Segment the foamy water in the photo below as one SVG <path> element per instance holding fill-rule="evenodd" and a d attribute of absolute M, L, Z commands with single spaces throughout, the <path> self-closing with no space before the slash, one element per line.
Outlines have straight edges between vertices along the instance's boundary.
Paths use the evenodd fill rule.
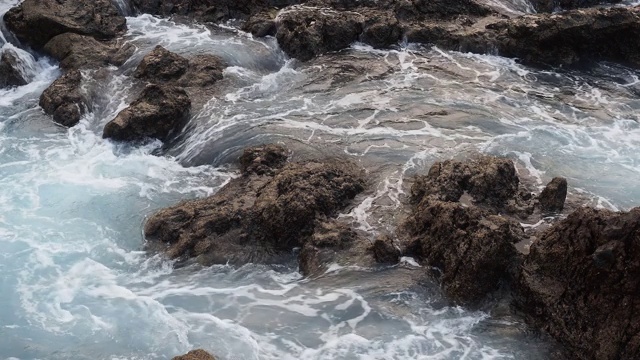
<path fill-rule="evenodd" d="M 540 186 L 557 174 L 567 176 L 573 191 L 583 192 L 601 206 L 625 209 L 640 203 L 640 193 L 635 180 L 640 170 L 640 128 L 637 122 L 639 72 L 604 62 L 588 72 L 535 70 L 501 57 L 457 53 L 409 45 L 385 52 L 356 44 L 338 57 L 326 56 L 305 64 L 286 59 L 273 39 L 258 40 L 232 29 L 179 24 L 145 15 L 128 19 L 128 40 L 139 49 L 121 69 L 111 68 L 105 81 L 94 81 L 92 71 L 84 72 L 83 91 L 95 101 L 92 110 L 71 130 L 55 126 L 37 105 L 39 95 L 61 72 L 47 58 L 33 58 L 33 80 L 29 85 L 0 91 L 0 304 L 0 358 L 37 359 L 165 359 L 200 346 L 225 359 L 544 359 L 551 345 L 536 336 L 518 318 L 448 306 L 435 284 L 391 290 L 396 282 L 385 269 L 332 268 L 321 280 L 303 280 L 293 262 L 277 266 L 254 265 L 174 268 L 169 261 L 145 252 L 141 229 L 146 215 L 183 199 L 211 195 L 235 174 L 227 165 L 240 148 L 269 141 L 285 141 L 298 151 L 308 149 L 345 155 L 369 169 L 374 189 L 358 198 L 355 205 L 340 215 L 372 235 L 394 225 L 393 215 L 402 204 L 411 176 L 425 171 L 435 160 L 458 157 L 477 151 L 512 157 Z M 202 53 L 218 54 L 229 63 L 220 92 L 194 113 L 190 123 L 175 147 L 166 153 L 156 141 L 138 149 L 101 139 L 102 127 L 132 100 L 137 90 L 129 76 L 141 58 L 157 44 L 187 56 Z M 411 277 L 423 270 L 412 259 L 404 259 L 399 276 Z"/>

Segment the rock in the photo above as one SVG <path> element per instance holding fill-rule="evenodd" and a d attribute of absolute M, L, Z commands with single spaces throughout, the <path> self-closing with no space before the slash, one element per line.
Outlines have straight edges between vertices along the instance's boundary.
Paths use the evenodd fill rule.
<path fill-rule="evenodd" d="M 527 15 L 517 18 L 498 22 L 487 26 L 496 43 L 496 47 L 500 55 L 519 58 L 523 63 L 534 64 L 572 65 L 587 60 L 603 60 L 623 62 L 640 67 L 640 43 L 623 40 L 640 37 L 640 7 L 597 8 L 569 11 L 557 14 L 547 14 Z"/>
<path fill-rule="evenodd" d="M 257 37 L 274 36 L 276 33 L 276 25 L 275 18 L 277 14 L 273 14 L 272 12 L 262 12 L 252 16 L 243 24 L 242 29 L 247 32 L 251 33 L 253 36 Z"/>
<path fill-rule="evenodd" d="M 224 62 L 218 57 L 211 55 L 199 55 L 189 60 L 158 45 L 148 54 L 144 57 L 134 73 L 134 77 L 139 78 L 154 83 L 171 83 L 179 86 L 192 87 L 207 87 L 222 79 L 222 72 L 225 67 Z"/>
<path fill-rule="evenodd" d="M 258 146 L 245 149 L 239 160 L 242 174 L 246 176 L 251 174 L 262 175 L 274 175 L 275 171 L 283 167 L 288 159 L 288 151 L 283 146 L 272 144 L 268 144 L 266 145 Z"/>
<path fill-rule="evenodd" d="M 0 58 L 0 88 L 26 85 L 29 81 L 27 77 L 20 69 L 25 65 L 21 63 L 22 61 L 16 51 L 10 48 L 3 48 Z"/>
<path fill-rule="evenodd" d="M 460 0 L 456 1 L 440 0 L 401 0 L 396 3 L 395 7 L 395 11 L 399 19 L 406 20 L 417 20 L 422 21 L 426 19 L 438 19 L 438 20 L 454 18 L 461 15 L 482 16 L 487 16 L 491 14 L 492 10 L 486 6 L 473 0 Z"/>
<path fill-rule="evenodd" d="M 152 84 L 147 86 L 136 100 L 128 107 L 120 112 L 115 119 L 106 124 L 103 133 L 103 137 L 121 141 L 139 141 L 149 137 L 166 141 L 172 135 L 180 131 L 188 121 L 190 114 L 191 102 L 186 92 L 181 88 L 173 86 Z"/>
<path fill-rule="evenodd" d="M 112 39 L 126 30 L 126 19 L 118 13 L 117 7 L 109 0 L 95 0 L 91 1 L 79 0 L 25 0 L 20 5 L 9 10 L 4 17 L 7 28 L 13 32 L 18 39 L 40 50 L 53 37 L 67 32 L 90 36 L 100 39 Z"/>
<path fill-rule="evenodd" d="M 362 41 L 376 48 L 385 48 L 398 43 L 401 39 L 403 31 L 399 22 L 393 13 L 389 12 L 373 12 L 370 16 L 366 16 L 363 26 Z"/>
<path fill-rule="evenodd" d="M 173 357 L 172 360 L 216 360 L 216 358 L 212 355 L 205 351 L 201 349 L 196 349 L 198 350 L 193 350 L 184 355 Z"/>
<path fill-rule="evenodd" d="M 571 352 L 571 358 L 586 360 L 628 360 L 640 358 L 640 208 L 618 213 L 606 210 L 597 210 L 589 208 L 580 208 L 547 230 L 531 246 L 531 250 L 521 268 L 516 303 L 518 307 L 532 324 L 551 334 Z"/>
<path fill-rule="evenodd" d="M 373 251 L 375 259 L 378 263 L 395 264 L 398 262 L 402 254 L 400 250 L 393 243 L 392 239 L 383 236 L 375 240 L 373 244 Z"/>
<path fill-rule="evenodd" d="M 352 12 L 337 11 L 330 9 L 319 9 L 299 7 L 292 7 L 281 12 L 276 19 L 276 37 L 280 46 L 289 56 L 303 61 L 307 61 L 318 55 L 329 52 L 344 49 L 357 40 L 362 30 L 364 19 L 362 15 Z"/>
<path fill-rule="evenodd" d="M 208 265 L 213 264 L 277 263 L 290 256 L 293 249 L 302 246 L 312 237 L 316 221 L 334 216 L 357 194 L 363 190 L 364 183 L 360 169 L 350 163 L 334 159 L 329 159 L 286 164 L 280 169 L 281 161 L 272 162 L 274 167 L 267 171 L 260 167 L 247 166 L 244 175 L 232 180 L 217 193 L 209 198 L 188 201 L 159 211 L 150 217 L 145 226 L 144 232 L 151 245 L 161 243 L 170 258 L 196 258 L 200 263 Z M 256 164 L 246 159 L 256 158 L 252 154 L 264 152 L 263 150 L 249 149 L 243 156 L 243 163 Z M 259 174 L 252 169 L 262 169 Z"/>
<path fill-rule="evenodd" d="M 60 66 L 65 69 L 99 68 L 106 65 L 112 65 L 119 66 L 125 63 L 135 50 L 134 46 L 130 44 L 126 44 L 122 46 L 115 41 L 100 41 L 88 36 L 71 33 L 65 33 L 54 37 L 44 46 L 44 50 L 52 57 L 60 62 Z"/>
<path fill-rule="evenodd" d="M 535 9 L 539 12 L 551 12 L 561 10 L 565 10 L 574 9 L 593 6 L 605 3 L 615 4 L 621 2 L 621 0 L 554 0 L 531 0 L 531 3 Z"/>
<path fill-rule="evenodd" d="M 538 197 L 538 200 L 540 208 L 543 213 L 550 213 L 559 212 L 563 209 L 567 194 L 567 179 L 560 177 L 554 177 L 550 183 L 546 185 L 546 186 Z"/>
<path fill-rule="evenodd" d="M 144 79 L 152 82 L 163 83 L 163 82 L 176 81 L 187 72 L 189 61 L 183 57 L 167 50 L 163 47 L 158 45 L 148 54 L 144 57 L 134 72 L 134 77 Z"/>
<path fill-rule="evenodd" d="M 491 213 L 473 206 L 466 207 L 458 203 L 441 201 L 432 196 L 425 196 L 402 226 L 414 243 L 411 247 L 420 261 L 438 269 L 441 285 L 446 295 L 456 303 L 467 304 L 477 303 L 490 293 L 498 289 L 500 284 L 509 279 L 518 258 L 517 252 L 513 244 L 522 240 L 523 230 L 517 222 Z"/>
<path fill-rule="evenodd" d="M 427 175 L 417 177 L 411 189 L 411 202 L 418 203 L 426 196 L 436 196 L 439 200 L 453 202 L 458 201 L 465 191 L 471 196 L 476 204 L 484 204 L 499 208 L 504 207 L 509 199 L 514 198 L 518 192 L 519 180 L 512 160 L 487 156 L 482 156 L 475 159 L 464 161 L 447 160 L 442 162 L 436 162 L 430 169 Z"/>
<path fill-rule="evenodd" d="M 295 0 L 200 0 L 196 1 L 190 0 L 133 0 L 133 4 L 139 12 L 165 16 L 176 15 L 184 15 L 192 17 L 205 22 L 223 22 L 231 19 L 242 20 L 246 19 L 252 14 L 260 12 L 273 7 L 282 7 L 300 2 Z"/>
<path fill-rule="evenodd" d="M 77 70 L 73 70 L 64 75 L 52 83 L 42 94 L 40 98 L 39 105 L 43 108 L 45 113 L 53 116 L 54 121 L 64 126 L 70 127 L 76 125 L 87 109 L 87 104 L 86 99 L 81 92 L 82 74 Z"/>

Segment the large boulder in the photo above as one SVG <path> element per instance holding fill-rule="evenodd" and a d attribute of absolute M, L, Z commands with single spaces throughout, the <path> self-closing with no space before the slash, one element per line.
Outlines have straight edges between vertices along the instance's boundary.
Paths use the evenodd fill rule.
<path fill-rule="evenodd" d="M 9 47 L 4 47 L 0 56 L 0 88 L 14 86 L 19 86 L 26 85 L 29 81 L 27 74 L 24 73 L 25 64 L 16 51 Z"/>
<path fill-rule="evenodd" d="M 117 115 L 115 119 L 106 124 L 103 133 L 103 137 L 121 141 L 139 141 L 148 138 L 155 138 L 163 141 L 168 140 L 170 136 L 181 130 L 188 121 L 190 116 L 191 102 L 186 92 L 181 88 L 173 86 L 151 84 L 146 87 L 135 101 Z"/>
<path fill-rule="evenodd" d="M 101 39 L 110 39 L 126 31 L 126 19 L 118 13 L 117 7 L 109 0 L 26 0 L 19 5 L 9 10 L 4 17 L 7 28 L 13 32 L 19 40 L 39 49 L 55 36 L 68 32 L 91 36 Z"/>
<path fill-rule="evenodd" d="M 172 360 L 216 360 L 216 358 L 215 357 L 204 350 L 200 349 L 196 349 L 196 350 L 189 351 L 187 354 L 179 356 L 173 357 Z"/>
<path fill-rule="evenodd" d="M 521 268 L 516 304 L 527 316 L 531 323 L 551 334 L 572 353 L 571 358 L 586 360 L 628 360 L 640 358 L 640 208 L 618 213 L 607 210 L 581 208 L 550 228 L 531 245 L 531 249 Z"/>
<path fill-rule="evenodd" d="M 60 62 L 60 66 L 65 69 L 98 68 L 107 65 L 121 66 L 132 55 L 135 50 L 134 46 L 130 44 L 120 44 L 116 41 L 101 41 L 97 40 L 92 37 L 73 33 L 65 33 L 56 36 L 46 43 L 43 50 L 52 57 Z"/>
<path fill-rule="evenodd" d="M 356 12 L 337 11 L 332 9 L 318 9 L 303 7 L 291 7 L 281 12 L 276 19 L 276 38 L 281 48 L 290 56 L 303 61 L 307 61 L 318 55 L 329 52 L 344 49 L 357 40 L 363 29 L 364 17 Z"/>
<path fill-rule="evenodd" d="M 40 98 L 39 104 L 44 110 L 46 114 L 52 115 L 55 122 L 68 127 L 76 125 L 87 110 L 87 104 L 86 97 L 81 93 L 82 75 L 79 70 L 73 70 L 64 75 L 52 83 L 42 94 Z"/>
<path fill-rule="evenodd" d="M 212 85 L 223 78 L 223 71 L 226 66 L 224 62 L 216 56 L 212 55 L 198 55 L 190 59 L 187 59 L 179 55 L 169 51 L 159 45 L 144 57 L 134 72 L 134 77 L 154 83 L 170 83 L 181 86 L 188 87 L 206 87 Z"/>
<path fill-rule="evenodd" d="M 332 159 L 283 164 L 280 155 L 284 150 L 276 150 L 272 147 L 262 147 L 263 155 L 257 155 L 256 151 L 248 150 L 249 154 L 244 155 L 242 176 L 232 180 L 213 196 L 202 199 L 187 201 L 172 207 L 161 210 L 151 216 L 145 225 L 144 232 L 151 246 L 163 248 L 171 258 L 196 258 L 199 262 L 207 265 L 214 264 L 276 263 L 291 255 L 293 249 L 302 246 L 312 236 L 316 221 L 334 216 L 363 189 L 364 183 L 360 169 L 348 162 Z"/>
<path fill-rule="evenodd" d="M 539 12 L 549 12 L 574 9 L 593 6 L 606 3 L 611 4 L 621 3 L 621 0 L 553 0 L 530 0 L 531 3 L 535 9 Z"/>
<path fill-rule="evenodd" d="M 425 196 L 413 210 L 403 226 L 412 241 L 411 250 L 420 261 L 431 267 L 437 268 L 438 277 L 445 294 L 456 303 L 472 305 L 480 301 L 488 294 L 498 289 L 501 283 L 508 281 L 517 263 L 518 255 L 514 244 L 523 239 L 523 230 L 519 223 L 473 206 L 465 206 L 459 203 L 442 201 L 432 196 Z"/>

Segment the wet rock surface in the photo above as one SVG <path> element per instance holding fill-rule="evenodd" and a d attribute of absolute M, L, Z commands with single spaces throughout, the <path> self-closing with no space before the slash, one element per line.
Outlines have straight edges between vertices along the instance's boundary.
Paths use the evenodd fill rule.
<path fill-rule="evenodd" d="M 191 107 L 191 102 L 186 92 L 181 88 L 168 85 L 157 85 L 153 84 L 147 86 L 135 101 L 117 115 L 115 119 L 106 124 L 103 133 L 103 137 L 121 141 L 139 141 L 149 138 L 159 139 L 165 141 L 181 130 L 188 121 Z"/>
<path fill-rule="evenodd" d="M 556 177 L 548 184 L 546 186 L 538 197 L 538 201 L 541 211 L 545 213 L 552 213 L 559 212 L 563 210 L 567 194 L 568 187 L 567 180 L 561 177 Z"/>
<path fill-rule="evenodd" d="M 213 55 L 198 55 L 190 59 L 188 59 L 167 50 L 161 46 L 156 46 L 151 52 L 144 57 L 134 73 L 134 77 L 154 83 L 169 83 L 180 86 L 187 87 L 207 87 L 222 79 L 222 72 L 226 66 L 221 59 Z"/>
<path fill-rule="evenodd" d="M 65 33 L 54 37 L 44 46 L 44 51 L 52 57 L 60 62 L 60 67 L 66 70 L 75 69 L 90 68 L 94 69 L 109 65 L 119 66 L 125 63 L 135 50 L 133 45 L 127 44 L 119 44 L 116 40 L 108 41 L 101 41 L 97 40 L 92 37 L 73 33 Z"/>
<path fill-rule="evenodd" d="M 216 360 L 216 358 L 215 357 L 204 350 L 200 349 L 196 349 L 198 350 L 193 350 L 184 355 L 173 357 L 172 360 Z"/>
<path fill-rule="evenodd" d="M 86 98 L 81 92 L 82 74 L 77 70 L 73 70 L 64 75 L 52 83 L 42 94 L 40 98 L 39 104 L 43 109 L 46 114 L 52 115 L 54 121 L 64 126 L 70 127 L 76 125 L 87 109 L 87 103 Z"/>
<path fill-rule="evenodd" d="M 532 0 L 531 3 L 535 9 L 539 12 L 551 12 L 555 11 L 581 8 L 593 6 L 601 4 L 614 4 L 619 3 L 622 1 L 620 0 L 554 0 Z"/>
<path fill-rule="evenodd" d="M 42 48 L 46 43 L 54 37 L 67 32 L 90 36 L 100 39 L 112 39 L 126 30 L 126 19 L 118 13 L 116 6 L 109 0 L 96 0 L 87 2 L 83 0 L 26 0 L 18 6 L 11 9 L 5 14 L 4 19 L 7 26 L 16 36 L 20 40 L 38 49 Z"/>
<path fill-rule="evenodd" d="M 520 273 L 516 304 L 525 313 L 532 324 L 546 331 L 567 347 L 574 359 L 636 359 L 640 357 L 640 269 L 640 207 L 627 212 L 619 213 L 582 207 L 546 231 L 531 247 L 531 253 L 526 257 Z"/>
<path fill-rule="evenodd" d="M 23 65 L 17 53 L 11 49 L 3 49 L 2 53 L 0 56 L 0 88 L 14 86 L 20 86 L 25 85 L 29 82 L 28 78 L 24 75 L 20 69 Z"/>
<path fill-rule="evenodd" d="M 317 160 L 284 164 L 280 161 L 259 161 L 255 159 L 269 159 L 273 153 L 281 154 L 284 150 L 276 151 L 271 147 L 262 147 L 264 154 L 257 156 L 258 151 L 250 149 L 243 156 L 243 175 L 231 181 L 216 194 L 208 198 L 189 201 L 161 210 L 150 217 L 145 226 L 145 235 L 152 244 L 164 244 L 168 256 L 172 258 L 195 258 L 203 264 L 214 264 L 277 263 L 290 256 L 293 248 L 302 246 L 312 237 L 316 222 L 334 216 L 350 202 L 364 187 L 361 170 L 353 164 L 335 159 Z M 257 163 L 261 166 L 251 166 Z"/>

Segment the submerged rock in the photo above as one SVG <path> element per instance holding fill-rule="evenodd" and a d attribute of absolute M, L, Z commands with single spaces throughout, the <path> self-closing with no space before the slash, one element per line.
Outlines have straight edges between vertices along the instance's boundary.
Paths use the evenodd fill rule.
<path fill-rule="evenodd" d="M 546 331 L 567 347 L 572 354 L 571 358 L 587 360 L 628 360 L 640 358 L 640 207 L 627 212 L 616 213 L 611 211 L 581 208 L 550 228 L 534 243 L 521 268 L 516 303 L 532 324 Z"/>
<path fill-rule="evenodd" d="M 42 48 L 46 43 L 54 37 L 67 32 L 90 36 L 100 39 L 111 39 L 126 30 L 126 19 L 118 13 L 117 7 L 109 0 L 94 0 L 90 1 L 80 0 L 26 0 L 19 5 L 11 9 L 5 14 L 4 19 L 8 29 L 12 31 L 18 39 L 38 49 Z"/>
<path fill-rule="evenodd" d="M 81 92 L 82 74 L 77 70 L 73 70 L 64 75 L 52 83 L 42 94 L 40 98 L 39 105 L 43 108 L 45 113 L 53 116 L 54 121 L 64 126 L 70 127 L 76 125 L 87 109 L 87 104 L 85 96 Z"/>
<path fill-rule="evenodd" d="M 121 141 L 139 141 L 149 137 L 164 141 L 184 127 L 189 119 L 191 102 L 186 92 L 181 88 L 173 86 L 152 84 L 147 86 L 136 100 L 118 114 L 115 119 L 106 124 L 103 133 L 103 137 Z"/>
<path fill-rule="evenodd" d="M 172 360 L 216 360 L 216 358 L 215 357 L 204 350 L 200 349 L 196 349 L 196 350 L 189 351 L 187 354 L 179 356 L 173 357 Z"/>
<path fill-rule="evenodd" d="M 27 77 L 20 69 L 23 65 L 19 56 L 14 50 L 8 48 L 4 48 L 0 57 L 0 88 L 14 86 L 20 86 L 25 85 L 29 82 Z"/>
<path fill-rule="evenodd" d="M 130 44 L 122 45 L 115 41 L 101 41 L 97 40 L 92 37 L 73 33 L 66 33 L 53 37 L 44 47 L 44 51 L 60 62 L 60 66 L 65 69 L 98 68 L 107 65 L 112 65 L 119 66 L 125 63 L 135 50 L 134 46 Z"/>
<path fill-rule="evenodd" d="M 187 59 L 179 55 L 169 51 L 159 45 L 144 57 L 134 73 L 134 77 L 155 83 L 169 83 L 186 87 L 207 87 L 224 78 L 222 72 L 226 66 L 222 60 L 216 56 L 212 55 L 197 55 L 191 59 Z"/>
<path fill-rule="evenodd" d="M 538 197 L 538 201 L 541 211 L 545 213 L 550 213 L 559 212 L 563 210 L 567 194 L 568 187 L 567 180 L 561 177 L 556 177 L 548 184 L 546 186 Z"/>
<path fill-rule="evenodd" d="M 262 150 L 248 149 L 243 157 L 244 171 L 241 177 L 232 180 L 213 196 L 203 199 L 187 201 L 172 207 L 161 210 L 150 217 L 143 232 L 152 245 L 166 246 L 165 250 L 170 258 L 195 258 L 203 264 L 215 264 L 276 263 L 290 256 L 293 249 L 304 245 L 313 235 L 316 222 L 320 219 L 331 218 L 365 187 L 361 172 L 354 164 L 335 159 L 319 160 L 285 164 L 281 161 L 253 161 L 271 157 L 270 153 L 284 153 L 284 149 L 275 151 L 273 145 L 261 147 Z M 259 167 L 245 165 L 259 163 Z M 255 155 L 260 151 L 265 155 Z"/>

